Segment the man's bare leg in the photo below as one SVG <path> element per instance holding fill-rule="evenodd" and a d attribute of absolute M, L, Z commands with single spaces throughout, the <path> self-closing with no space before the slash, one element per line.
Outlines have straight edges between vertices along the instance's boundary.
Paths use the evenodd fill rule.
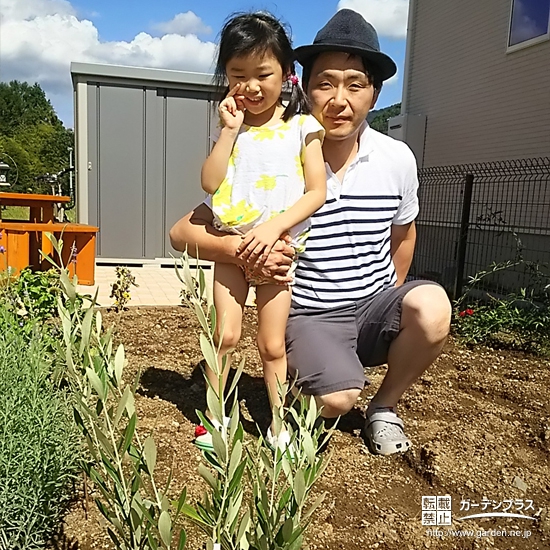
<path fill-rule="evenodd" d="M 444 290 L 436 285 L 422 285 L 411 289 L 403 298 L 401 322 L 399 334 L 390 346 L 388 356 L 388 371 L 378 391 L 372 401 L 372 405 L 379 407 L 396 407 L 399 400 L 405 391 L 418 379 L 440 354 L 449 333 L 451 314 L 451 306 Z"/>
<path fill-rule="evenodd" d="M 446 340 L 449 330 L 451 311 L 450 304 L 443 289 L 435 285 L 423 285 L 412 289 L 403 297 L 400 333 L 390 346 L 388 354 L 388 371 L 379 389 L 369 405 L 366 414 L 365 435 L 368 446 L 376 454 L 388 455 L 398 452 L 403 452 L 410 448 L 411 442 L 405 433 L 403 421 L 397 414 L 395 408 L 403 393 L 414 383 L 439 355 Z"/>
<path fill-rule="evenodd" d="M 436 285 L 422 285 L 411 289 L 403 298 L 400 332 L 396 339 L 391 344 L 388 355 L 388 371 L 372 402 L 375 407 L 390 408 L 396 407 L 398 401 L 406 390 L 415 382 L 440 354 L 449 332 L 451 313 L 451 306 L 443 289 Z M 322 415 L 327 418 L 333 418 L 347 413 L 353 408 L 362 390 L 358 389 L 348 389 L 316 397 L 317 404 L 323 407 Z"/>

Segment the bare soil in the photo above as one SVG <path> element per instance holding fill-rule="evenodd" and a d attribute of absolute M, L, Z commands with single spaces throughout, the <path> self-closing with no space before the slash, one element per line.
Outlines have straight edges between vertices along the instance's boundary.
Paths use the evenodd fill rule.
<path fill-rule="evenodd" d="M 330 463 L 316 490 L 328 493 L 307 535 L 308 550 L 423 549 L 550 549 L 550 369 L 549 360 L 510 351 L 498 351 L 486 348 L 468 349 L 451 339 L 434 365 L 403 398 L 399 410 L 414 447 L 404 454 L 379 458 L 368 451 L 362 438 L 365 406 L 385 375 L 384 365 L 367 372 L 372 383 L 365 388 L 356 407 L 342 419 L 329 445 Z M 198 343 L 198 325 L 192 312 L 184 307 L 162 308 L 132 307 L 120 316 L 108 311 L 105 322 L 116 323 L 116 339 L 124 343 L 129 362 L 125 376 L 129 379 L 139 370 L 142 374 L 137 402 L 140 432 L 153 433 L 159 449 L 159 474 L 166 474 L 172 466 L 174 497 L 186 485 L 190 501 L 198 501 L 206 488 L 197 471 L 202 456 L 192 443 L 197 409 L 205 410 L 204 384 L 198 364 L 202 359 Z M 249 439 L 257 438 L 257 424 L 264 431 L 269 423 L 267 401 L 259 358 L 255 346 L 255 313 L 251 308 L 246 313 L 243 336 L 237 354 L 246 357 L 245 372 L 238 386 L 244 428 Z M 81 483 L 76 489 L 77 498 L 65 520 L 57 548 L 86 550 L 111 548 L 105 524 L 91 499 L 96 495 L 90 487 L 90 506 L 86 512 Z M 422 496 L 450 495 L 452 499 L 453 526 L 431 527 L 444 537 L 429 532 L 429 527 L 422 524 Z M 521 506 L 534 508 L 522 513 L 536 517 L 536 521 L 521 518 L 457 519 L 468 514 L 492 511 L 501 502 L 500 511 L 512 501 L 511 513 Z M 189 550 L 203 549 L 204 536 L 186 522 Z M 473 534 L 452 535 L 447 529 L 472 530 Z M 518 536 L 509 536 L 511 531 L 522 533 Z"/>

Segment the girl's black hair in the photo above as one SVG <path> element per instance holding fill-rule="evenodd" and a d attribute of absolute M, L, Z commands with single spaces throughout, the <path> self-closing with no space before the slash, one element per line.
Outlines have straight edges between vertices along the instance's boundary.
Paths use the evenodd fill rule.
<path fill-rule="evenodd" d="M 220 91 L 225 90 L 223 97 L 227 96 L 228 89 L 226 83 L 226 67 L 231 58 L 252 55 L 263 55 L 270 52 L 278 61 L 283 69 L 283 75 L 295 75 L 294 55 L 290 39 L 281 22 L 268 12 L 262 12 L 244 13 L 233 15 L 224 25 L 221 31 L 214 77 L 214 83 Z M 311 108 L 306 96 L 299 84 L 292 83 L 290 99 L 282 117 L 285 122 L 298 113 L 311 114 Z"/>

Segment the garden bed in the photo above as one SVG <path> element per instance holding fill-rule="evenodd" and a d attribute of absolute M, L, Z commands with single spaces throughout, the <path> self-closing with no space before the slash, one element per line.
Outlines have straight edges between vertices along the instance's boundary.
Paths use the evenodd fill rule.
<path fill-rule="evenodd" d="M 315 490 L 328 492 L 306 537 L 310 549 L 415 549 L 428 548 L 461 549 L 480 548 L 533 549 L 550 548 L 550 373 L 549 360 L 515 352 L 479 348 L 472 351 L 450 340 L 439 360 L 403 398 L 400 409 L 414 448 L 403 455 L 381 458 L 369 453 L 361 437 L 364 406 L 381 381 L 386 368 L 374 368 L 367 374 L 373 383 L 366 387 L 356 408 L 342 419 L 328 448 L 333 457 Z M 205 410 L 204 383 L 198 366 L 201 356 L 198 339 L 199 328 L 192 310 L 184 308 L 152 308 L 136 307 L 122 313 L 106 312 L 105 324 L 117 324 L 116 340 L 124 343 L 129 364 L 124 373 L 129 378 L 139 369 L 142 374 L 136 405 L 142 432 L 153 432 L 159 450 L 158 469 L 166 475 L 172 466 L 174 495 L 186 485 L 189 501 L 198 501 L 206 487 L 196 469 L 202 456 L 192 443 L 197 409 Z M 255 339 L 255 310 L 246 311 L 243 335 L 237 354 L 246 357 L 246 367 L 239 384 L 242 419 L 248 439 L 257 437 L 256 424 L 264 431 L 269 423 L 267 401 Z M 82 483 L 77 484 L 77 498 L 66 518 L 56 547 L 74 550 L 111 549 L 104 522 L 92 501 L 92 487 L 87 513 Z M 452 499 L 453 526 L 422 526 L 422 496 L 450 495 Z M 498 518 L 458 521 L 463 515 L 492 510 L 501 502 L 501 511 L 511 499 L 513 512 L 521 505 L 534 508 L 522 513 L 537 516 L 537 520 Z M 202 550 L 204 536 L 186 522 L 189 550 Z M 430 529 L 446 534 L 448 529 L 474 530 L 472 534 L 439 538 Z M 521 531 L 522 536 L 498 536 L 497 531 Z M 491 532 L 484 537 L 479 531 Z"/>

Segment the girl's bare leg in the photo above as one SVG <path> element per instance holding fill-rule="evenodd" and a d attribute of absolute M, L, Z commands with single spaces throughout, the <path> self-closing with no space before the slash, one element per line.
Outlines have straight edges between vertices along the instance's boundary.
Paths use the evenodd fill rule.
<path fill-rule="evenodd" d="M 258 285 L 256 289 L 256 299 L 258 311 L 258 332 L 257 339 L 259 351 L 263 365 L 264 378 L 269 396 L 271 407 L 281 407 L 282 403 L 278 390 L 278 384 L 285 384 L 287 376 L 287 366 L 285 346 L 285 331 L 290 308 L 291 292 L 289 286 L 269 285 Z"/>
<path fill-rule="evenodd" d="M 214 279 L 213 294 L 216 311 L 217 323 L 214 339 L 215 343 L 219 346 L 221 329 L 223 324 L 223 332 L 218 360 L 218 368 L 222 371 L 222 357 L 227 354 L 225 367 L 223 371 L 223 389 L 225 387 L 230 367 L 232 350 L 236 347 L 241 335 L 242 315 L 248 291 L 248 284 L 245 279 L 242 271 L 238 266 L 230 264 L 216 263 L 214 270 Z M 218 379 L 213 370 L 206 366 L 206 374 L 208 379 L 217 393 L 219 385 Z M 208 410 L 206 415 L 211 416 Z"/>

